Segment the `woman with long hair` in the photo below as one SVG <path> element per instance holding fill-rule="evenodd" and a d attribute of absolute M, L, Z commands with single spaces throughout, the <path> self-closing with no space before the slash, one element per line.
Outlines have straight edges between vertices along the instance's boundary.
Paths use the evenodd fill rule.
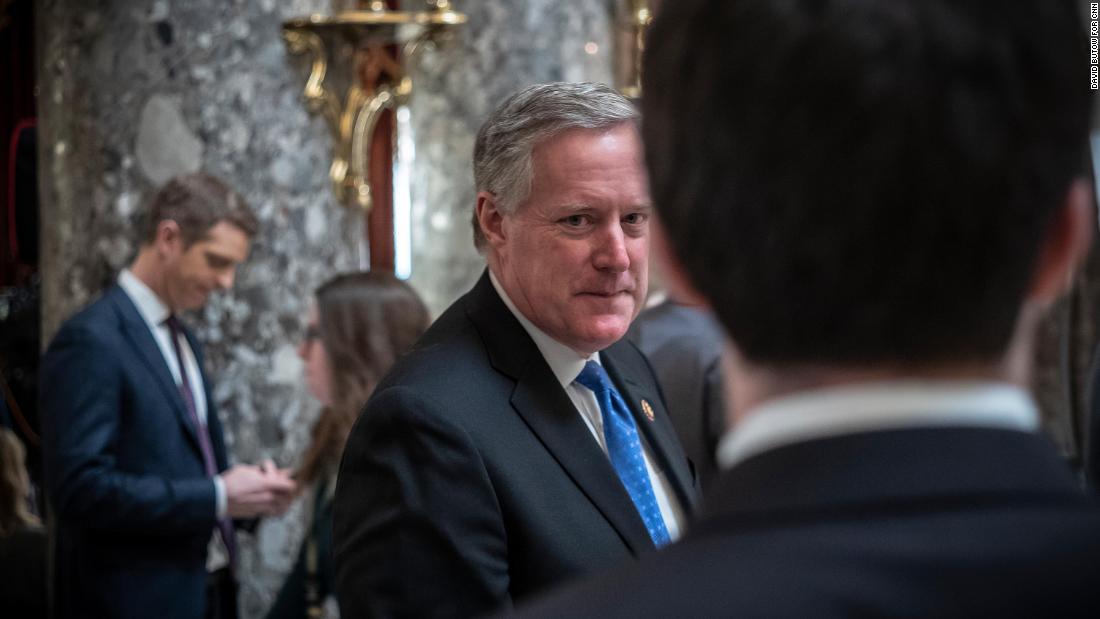
<path fill-rule="evenodd" d="M 429 313 L 413 288 L 390 274 L 378 272 L 355 272 L 335 276 L 317 289 L 304 336 L 297 352 L 304 362 L 306 382 L 311 393 L 323 407 L 313 428 L 311 442 L 295 475 L 300 488 L 313 488 L 313 517 L 297 561 L 268 615 L 269 619 L 321 617 L 325 600 L 332 592 L 333 574 L 331 516 L 336 473 L 347 436 L 370 394 L 398 357 L 410 348 L 428 326 Z"/>

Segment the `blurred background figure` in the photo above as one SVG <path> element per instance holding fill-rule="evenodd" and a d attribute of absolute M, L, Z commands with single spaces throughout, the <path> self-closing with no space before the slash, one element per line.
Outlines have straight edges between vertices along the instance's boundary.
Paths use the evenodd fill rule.
<path fill-rule="evenodd" d="M 671 419 L 687 455 L 694 464 L 701 488 L 705 490 L 717 473 L 715 452 L 725 426 L 722 368 L 721 359 L 725 339 L 720 325 L 705 306 L 689 303 L 670 292 L 667 297 L 642 312 L 631 326 L 628 336 L 649 359 L 664 394 Z"/>
<path fill-rule="evenodd" d="M 41 359 L 39 386 L 46 491 L 49 495 L 54 615 L 58 617 L 192 619 L 237 619 L 239 548 L 236 529 L 252 530 L 256 518 L 284 512 L 296 490 L 288 471 L 277 470 L 266 460 L 260 466 L 231 463 L 214 393 L 216 372 L 208 372 L 200 341 L 179 314 L 200 311 L 214 292 L 232 289 L 238 266 L 246 260 L 260 226 L 250 206 L 229 184 L 203 171 L 172 178 L 153 195 L 133 230 L 138 253 L 99 298 L 65 321 Z"/>
<path fill-rule="evenodd" d="M 332 531 L 332 501 L 336 473 L 348 434 L 372 391 L 397 358 L 412 346 L 429 324 L 429 313 L 416 292 L 407 284 L 386 272 L 359 272 L 337 275 L 317 289 L 309 314 L 307 326 L 298 352 L 304 363 L 305 378 L 311 393 L 323 407 L 312 433 L 312 439 L 296 476 L 300 486 L 310 492 L 311 520 L 297 560 L 268 615 L 269 619 L 284 619 L 323 616 L 326 600 L 333 592 Z"/>
<path fill-rule="evenodd" d="M 30 487 L 29 477 L 24 466 L 25 449 L 14 433 L 0 426 L 0 608 L 7 617 L 45 617 L 47 604 L 47 541 L 46 534 L 37 517 L 30 511 L 28 494 Z"/>

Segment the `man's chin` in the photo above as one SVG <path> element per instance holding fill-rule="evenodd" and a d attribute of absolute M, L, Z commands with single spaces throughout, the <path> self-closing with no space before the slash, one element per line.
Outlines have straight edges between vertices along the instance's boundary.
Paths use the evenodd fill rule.
<path fill-rule="evenodd" d="M 198 295 L 190 299 L 182 309 L 190 311 L 193 310 L 197 310 L 203 307 L 209 299 L 209 293 Z"/>
<path fill-rule="evenodd" d="M 621 325 L 610 325 L 594 328 L 583 334 L 578 334 L 572 347 L 579 352 L 589 355 L 609 347 L 624 337 L 630 322 L 624 320 Z"/>

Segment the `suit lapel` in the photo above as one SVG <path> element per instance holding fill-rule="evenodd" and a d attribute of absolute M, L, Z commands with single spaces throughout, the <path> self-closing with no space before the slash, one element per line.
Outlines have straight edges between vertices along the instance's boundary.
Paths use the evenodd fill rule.
<path fill-rule="evenodd" d="M 601 352 L 601 361 L 611 378 L 619 389 L 634 417 L 637 426 L 648 443 L 659 466 L 665 473 L 687 515 L 693 513 L 696 501 L 696 495 L 691 473 L 662 401 L 652 383 L 645 385 L 632 377 L 651 375 L 639 353 L 629 343 L 619 342 Z M 652 417 L 644 411 L 642 401 L 649 405 Z"/>
<path fill-rule="evenodd" d="M 190 419 L 185 404 L 159 346 L 133 302 L 120 286 L 115 285 L 107 293 L 122 319 L 123 331 L 127 339 L 156 379 L 166 399 L 175 411 L 179 422 L 184 428 L 194 447 L 201 456 L 201 449 L 194 425 Z"/>
<path fill-rule="evenodd" d="M 637 554 L 655 548 L 644 524 L 606 456 L 596 442 L 574 406 L 531 339 L 494 290 L 485 273 L 468 297 L 467 314 L 482 335 L 493 367 L 517 382 L 510 401 L 513 407 L 573 481 L 610 523 L 633 553 Z"/>

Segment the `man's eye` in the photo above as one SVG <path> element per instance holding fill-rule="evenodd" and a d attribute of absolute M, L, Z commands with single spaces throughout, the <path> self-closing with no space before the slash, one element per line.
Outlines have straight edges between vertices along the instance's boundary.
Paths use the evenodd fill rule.
<path fill-rule="evenodd" d="M 645 221 L 644 215 L 640 213 L 631 213 L 626 215 L 623 219 L 624 222 L 628 224 L 639 224 Z"/>
<path fill-rule="evenodd" d="M 582 215 L 574 215 L 566 217 L 562 220 L 567 226 L 576 227 L 583 226 L 586 222 L 586 218 Z"/>

